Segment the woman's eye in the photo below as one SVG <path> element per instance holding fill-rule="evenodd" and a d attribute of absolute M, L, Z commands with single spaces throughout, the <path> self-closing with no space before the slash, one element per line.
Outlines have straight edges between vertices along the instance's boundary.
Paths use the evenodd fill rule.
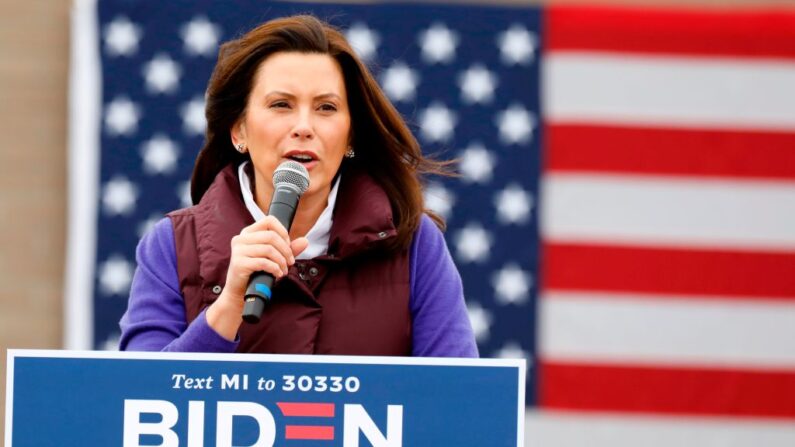
<path fill-rule="evenodd" d="M 335 111 L 338 109 L 332 104 L 323 104 L 321 105 L 320 105 L 319 109 L 323 111 Z"/>
<path fill-rule="evenodd" d="M 271 103 L 270 107 L 273 108 L 285 108 L 289 107 L 289 104 L 285 101 L 277 101 L 273 103 Z"/>

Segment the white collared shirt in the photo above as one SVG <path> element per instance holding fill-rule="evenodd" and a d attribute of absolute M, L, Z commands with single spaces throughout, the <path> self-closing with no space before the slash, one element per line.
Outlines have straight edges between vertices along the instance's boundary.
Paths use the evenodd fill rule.
<path fill-rule="evenodd" d="M 295 258 L 300 259 L 310 259 L 327 253 L 333 212 L 337 196 L 340 175 L 337 178 L 329 194 L 326 207 L 306 235 L 309 242 L 308 247 L 300 254 Z M 246 207 L 256 222 L 262 220 L 266 215 L 259 207 L 254 199 L 251 187 L 251 181 L 246 172 L 245 167 L 250 162 L 246 161 L 239 166 L 238 171 L 241 190 Z"/>

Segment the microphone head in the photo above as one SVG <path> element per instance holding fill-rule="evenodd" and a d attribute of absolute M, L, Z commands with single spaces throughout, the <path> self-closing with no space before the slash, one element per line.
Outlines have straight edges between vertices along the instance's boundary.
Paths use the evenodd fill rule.
<path fill-rule="evenodd" d="M 307 169 L 299 162 L 289 160 L 280 164 L 273 173 L 273 182 L 274 188 L 285 187 L 291 187 L 297 190 L 299 195 L 301 195 L 309 188 L 309 174 Z"/>

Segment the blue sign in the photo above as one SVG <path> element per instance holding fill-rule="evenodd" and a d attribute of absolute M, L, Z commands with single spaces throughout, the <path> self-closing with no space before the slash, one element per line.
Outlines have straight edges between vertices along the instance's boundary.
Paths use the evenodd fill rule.
<path fill-rule="evenodd" d="M 127 353 L 9 350 L 6 428 L 6 446 L 107 446 L 218 447 L 327 446 L 358 447 L 523 446 L 525 362 L 518 360 L 218 354 Z"/>

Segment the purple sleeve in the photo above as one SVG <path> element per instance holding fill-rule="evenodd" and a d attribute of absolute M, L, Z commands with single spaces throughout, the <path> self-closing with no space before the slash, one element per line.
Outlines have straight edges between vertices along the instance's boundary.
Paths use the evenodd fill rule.
<path fill-rule="evenodd" d="M 209 352 L 232 352 L 236 349 L 238 342 L 231 342 L 223 338 L 209 326 L 203 312 L 189 325 L 187 324 L 183 297 L 180 291 L 177 271 L 174 235 L 170 219 L 165 218 L 160 221 L 139 242 L 136 252 L 137 267 L 132 282 L 128 307 L 120 322 L 121 333 L 120 349 L 134 351 Z"/>
<path fill-rule="evenodd" d="M 430 218 L 423 214 L 420 226 L 413 239 L 410 251 L 410 285 L 411 289 L 410 308 L 412 316 L 413 356 L 436 357 L 478 357 L 478 352 L 465 304 L 461 279 L 446 245 L 443 235 Z"/>

